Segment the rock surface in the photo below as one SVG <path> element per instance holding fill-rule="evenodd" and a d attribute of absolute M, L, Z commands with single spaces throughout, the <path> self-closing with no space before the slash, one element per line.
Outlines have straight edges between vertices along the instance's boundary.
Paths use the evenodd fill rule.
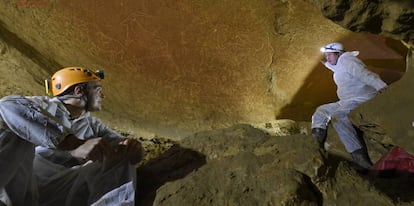
<path fill-rule="evenodd" d="M 308 121 L 317 105 L 336 100 L 334 84 L 331 79 L 331 73 L 320 64 L 321 55 L 318 48 L 332 41 L 342 41 L 348 50 L 360 50 L 362 58 L 372 70 L 378 73 L 390 84 L 400 78 L 405 70 L 404 58 L 407 50 L 399 41 L 374 35 L 353 33 L 325 18 L 318 9 L 318 5 L 328 5 L 326 1 L 315 1 L 316 6 L 301 0 L 275 0 L 254 1 L 246 0 L 236 1 L 232 0 L 196 1 L 185 0 L 178 3 L 165 0 L 142 1 L 138 0 L 107 1 L 93 0 L 48 1 L 44 0 L 7 0 L 0 2 L 0 35 L 11 47 L 15 47 L 30 59 L 35 65 L 19 65 L 18 70 L 33 70 L 35 83 L 30 85 L 34 90 L 24 94 L 42 94 L 43 80 L 63 66 L 84 66 L 94 69 L 104 68 L 107 74 L 104 86 L 106 97 L 104 104 L 105 112 L 98 114 L 113 126 L 128 132 L 143 135 L 159 135 L 179 138 L 197 131 L 226 127 L 239 123 L 258 123 L 281 119 Z M 4 74 L 9 70 L 9 66 L 3 66 L 0 71 Z M 333 4 L 326 12 L 335 13 Z M 342 5 L 347 1 L 334 1 Z"/>
<path fill-rule="evenodd" d="M 411 51 L 407 58 L 407 72 L 401 80 L 392 85 L 382 94 L 376 97 L 374 100 L 362 105 L 351 113 L 351 118 L 355 124 L 367 133 L 376 134 L 375 140 L 387 144 L 398 145 L 413 153 L 414 151 L 414 145 L 412 140 L 414 137 L 414 115 L 414 109 L 412 106 L 414 103 L 414 97 L 411 93 L 410 88 L 414 88 L 414 85 L 412 80 L 414 67 L 414 56 Z"/>
<path fill-rule="evenodd" d="M 184 139 L 181 143 L 182 147 L 189 148 L 205 156 L 206 163 L 197 167 L 190 173 L 181 179 L 165 183 L 159 188 L 154 199 L 154 205 L 395 205 L 392 199 L 401 198 L 412 200 L 410 194 L 413 190 L 391 195 L 386 194 L 384 188 L 386 187 L 380 178 L 374 178 L 357 172 L 346 159 L 331 153 L 325 153 L 320 151 L 316 142 L 312 137 L 301 134 L 292 134 L 288 136 L 271 136 L 262 130 L 246 125 L 238 125 L 226 129 L 202 132 Z"/>
<path fill-rule="evenodd" d="M 410 0 L 405 0 L 395 1 L 389 0 L 381 1 L 359 0 L 341 0 L 333 2 L 329 0 L 308 0 L 306 1 L 311 2 L 319 8 L 326 17 L 346 28 L 356 32 L 367 32 L 391 37 L 402 40 L 408 43 L 412 46 L 414 45 L 414 2 Z"/>
<path fill-rule="evenodd" d="M 309 135 L 310 116 L 317 105 L 336 100 L 335 89 L 330 73 L 320 63 L 319 47 L 331 41 L 342 41 L 348 50 L 361 50 L 361 59 L 390 85 L 388 90 L 351 113 L 352 120 L 363 132 L 371 157 L 374 162 L 387 152 L 391 145 L 400 145 L 414 154 L 414 147 L 412 143 L 414 114 L 412 108 L 414 97 L 411 93 L 413 73 L 413 1 L 323 0 L 206 1 L 130 0 L 115 1 L 81 0 L 59 1 L 33 0 L 23 1 L 6 0 L 0 3 L 0 95 L 18 94 L 29 95 L 44 95 L 43 81 L 61 67 L 79 65 L 97 69 L 104 68 L 108 77 L 105 81 L 105 111 L 98 116 L 118 130 L 140 136 L 146 151 L 145 159 L 137 167 L 138 177 L 137 205 L 278 205 L 414 205 L 413 179 L 411 175 L 383 177 L 357 172 L 349 162 L 349 158 L 332 127 L 328 129 L 327 153 L 320 151 L 317 144 Z M 354 33 L 350 31 L 371 33 Z"/>

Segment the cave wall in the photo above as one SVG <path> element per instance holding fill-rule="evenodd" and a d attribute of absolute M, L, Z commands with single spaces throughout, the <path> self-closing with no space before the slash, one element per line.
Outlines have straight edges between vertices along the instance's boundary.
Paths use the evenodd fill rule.
<path fill-rule="evenodd" d="M 342 19 L 332 14 L 332 8 L 343 8 L 328 5 L 327 1 L 275 0 L 252 1 L 248 0 L 200 1 L 139 0 L 105 1 L 94 0 L 86 1 L 76 0 L 58 1 L 35 0 L 23 1 L 8 0 L 0 2 L 0 36 L 7 48 L 15 48 L 21 53 L 4 53 L 2 60 L 7 63 L 0 64 L 0 71 L 10 74 L 10 61 L 14 63 L 15 70 L 33 74 L 22 79 L 16 73 L 9 77 L 5 74 L 0 80 L 13 88 L 1 90 L 0 94 L 5 95 L 15 92 L 25 95 L 42 94 L 43 80 L 62 67 L 69 66 L 83 66 L 95 69 L 105 69 L 107 75 L 104 81 L 105 94 L 104 111 L 97 115 L 116 128 L 124 131 L 141 135 L 153 134 L 177 137 L 201 130 L 225 127 L 238 123 L 254 123 L 286 118 L 309 121 L 313 110 L 320 104 L 336 100 L 335 89 L 330 73 L 320 63 L 322 56 L 319 52 L 320 47 L 332 41 L 341 41 L 348 49 L 361 51 L 361 57 L 373 71 L 377 72 L 391 85 L 404 74 L 406 48 L 398 39 L 410 41 L 410 37 L 387 35 L 395 39 L 364 33 L 354 33 L 342 27 L 338 23 L 346 27 L 354 21 L 333 22 L 322 15 L 335 20 Z M 19 81 L 26 82 L 28 88 L 17 90 Z M 352 29 L 356 31 L 369 31 L 353 24 Z M 391 29 L 387 34 L 396 33 Z"/>
<path fill-rule="evenodd" d="M 339 0 L 334 2 L 327 0 L 305 0 L 311 3 L 320 9 L 324 16 L 347 29 L 357 32 L 367 32 L 384 36 L 391 37 L 395 39 L 402 40 L 412 46 L 413 46 L 414 36 L 414 18 L 413 20 L 414 12 L 414 2 L 410 0 L 382 0 L 378 1 L 362 0 Z"/>

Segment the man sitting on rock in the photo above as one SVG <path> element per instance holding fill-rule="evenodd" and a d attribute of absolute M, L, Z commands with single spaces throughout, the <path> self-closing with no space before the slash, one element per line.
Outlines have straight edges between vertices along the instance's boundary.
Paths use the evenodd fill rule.
<path fill-rule="evenodd" d="M 0 100 L 0 205 L 134 205 L 134 197 L 136 180 L 135 165 L 142 157 L 142 148 L 140 143 L 135 139 L 123 137 L 103 124 L 96 118 L 89 115 L 89 111 L 100 111 L 103 97 L 101 82 L 104 73 L 95 73 L 81 67 L 69 67 L 58 71 L 51 77 L 52 92 L 55 97 L 37 96 L 26 97 L 20 96 L 7 96 Z"/>
<path fill-rule="evenodd" d="M 364 144 L 359 139 L 356 131 L 348 117 L 349 112 L 361 104 L 371 99 L 384 90 L 388 86 L 379 77 L 378 75 L 368 70 L 361 60 L 356 57 L 359 53 L 358 51 L 346 52 L 343 48 L 342 44 L 338 43 L 331 43 L 320 49 L 324 54 L 327 61 L 323 64 L 329 69 L 333 71 L 333 77 L 334 81 L 337 86 L 337 94 L 339 101 L 332 103 L 322 105 L 318 107 L 312 117 L 312 136 L 318 140 L 321 148 L 324 148 L 324 144 L 327 136 L 327 124 L 331 121 L 339 137 L 346 149 L 351 155 L 354 162 L 363 168 L 370 168 L 372 164 Z"/>

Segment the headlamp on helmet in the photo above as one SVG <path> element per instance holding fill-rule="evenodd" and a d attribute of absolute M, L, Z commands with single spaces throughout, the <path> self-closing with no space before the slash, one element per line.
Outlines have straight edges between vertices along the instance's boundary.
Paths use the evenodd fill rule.
<path fill-rule="evenodd" d="M 342 53 L 346 51 L 343 49 L 343 45 L 339 43 L 335 42 L 333 43 L 331 43 L 327 45 L 326 46 L 321 48 L 320 51 L 324 53 L 331 52 Z"/>

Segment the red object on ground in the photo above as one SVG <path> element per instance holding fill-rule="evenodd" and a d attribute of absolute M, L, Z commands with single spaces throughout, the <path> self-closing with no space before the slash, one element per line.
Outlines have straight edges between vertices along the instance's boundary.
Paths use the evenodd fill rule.
<path fill-rule="evenodd" d="M 412 155 L 407 152 L 402 148 L 397 146 L 394 146 L 389 153 L 384 156 L 375 163 L 371 168 L 371 170 L 387 170 L 402 171 L 407 172 L 414 173 L 414 155 Z"/>

